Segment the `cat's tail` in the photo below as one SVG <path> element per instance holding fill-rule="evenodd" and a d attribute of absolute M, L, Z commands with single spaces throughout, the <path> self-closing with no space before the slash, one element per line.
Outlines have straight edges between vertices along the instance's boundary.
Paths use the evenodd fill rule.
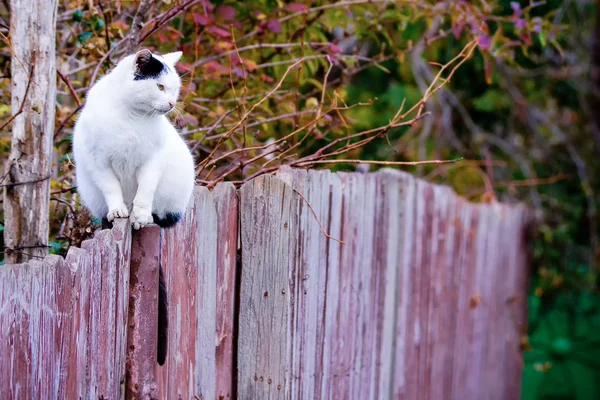
<path fill-rule="evenodd" d="M 158 311 L 158 320 L 157 343 L 157 363 L 162 366 L 165 362 L 167 354 L 168 344 L 168 305 L 167 288 L 164 276 L 162 265 L 159 266 L 159 288 Z"/>

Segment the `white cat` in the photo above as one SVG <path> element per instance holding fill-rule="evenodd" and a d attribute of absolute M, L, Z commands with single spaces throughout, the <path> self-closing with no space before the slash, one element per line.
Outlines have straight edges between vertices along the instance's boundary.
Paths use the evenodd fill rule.
<path fill-rule="evenodd" d="M 175 70 L 175 65 L 181 57 L 181 52 L 157 55 L 145 49 L 120 61 L 112 71 L 97 82 L 89 91 L 85 105 L 75 126 L 73 144 L 78 190 L 84 204 L 98 217 L 105 217 L 110 221 L 120 217 L 129 217 L 134 228 L 138 229 L 153 222 L 163 227 L 173 226 L 184 214 L 192 193 L 194 184 L 194 167 L 193 158 L 187 146 L 165 115 L 174 109 L 180 89 L 180 79 Z"/>
<path fill-rule="evenodd" d="M 114 69 L 95 84 L 89 91 L 86 103 L 75 126 L 73 145 L 78 191 L 83 202 L 95 215 L 110 220 L 129 217 L 134 229 L 139 229 L 153 222 L 164 228 L 175 225 L 182 217 L 190 200 L 194 184 L 194 167 L 193 158 L 187 146 L 165 115 L 175 107 L 180 88 L 180 79 L 175 70 L 175 65 L 183 54 L 179 52 L 156 56 L 146 49 L 135 54 L 124 58 Z M 167 352 L 168 310 L 167 292 L 161 264 L 159 272 L 159 294 L 157 360 L 160 365 L 164 364 Z"/>

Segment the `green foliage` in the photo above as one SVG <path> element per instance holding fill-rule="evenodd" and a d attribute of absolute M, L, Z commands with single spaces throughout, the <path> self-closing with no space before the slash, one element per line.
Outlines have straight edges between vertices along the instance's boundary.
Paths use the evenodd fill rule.
<path fill-rule="evenodd" d="M 529 299 L 529 316 L 530 336 L 523 341 L 525 366 L 524 373 L 524 383 L 522 389 L 522 400 L 556 399 L 589 400 L 600 398 L 600 342 L 597 333 L 600 328 L 600 296 L 588 290 L 562 292 L 551 298 L 531 295 Z M 559 275 L 555 274 L 554 279 Z"/>

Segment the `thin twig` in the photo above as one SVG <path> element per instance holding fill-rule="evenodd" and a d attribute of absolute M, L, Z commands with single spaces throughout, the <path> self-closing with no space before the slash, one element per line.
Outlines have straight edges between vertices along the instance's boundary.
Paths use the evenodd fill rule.
<path fill-rule="evenodd" d="M 54 139 L 56 139 L 60 133 L 65 127 L 68 122 L 78 113 L 83 107 L 83 105 L 79 105 L 79 106 L 72 110 L 70 114 L 63 120 L 56 130 L 54 134 Z"/>
<path fill-rule="evenodd" d="M 0 131 L 13 121 L 15 118 L 23 112 L 24 107 L 30 88 L 31 84 L 33 81 L 33 76 L 35 65 L 35 59 L 32 54 L 31 67 L 31 69 L 29 78 L 23 98 L 19 110 L 10 118 L 2 125 L 0 127 Z"/>
<path fill-rule="evenodd" d="M 1 184 L 0 187 L 10 187 L 36 183 L 45 181 L 51 178 L 51 174 L 47 176 L 42 178 L 40 178 L 33 180 L 20 182 L 16 182 L 4 184 Z"/>
<path fill-rule="evenodd" d="M 295 188 L 293 188 L 294 192 L 296 192 L 302 199 L 307 205 L 315 218 L 315 219 L 319 225 L 323 233 L 327 238 L 335 241 L 341 244 L 345 244 L 345 242 L 341 240 L 334 237 L 327 233 L 324 227 L 310 203 L 300 191 Z"/>
<path fill-rule="evenodd" d="M 385 161 L 369 160 L 347 159 L 322 160 L 306 161 L 298 163 L 294 163 L 293 165 L 301 167 L 307 166 L 315 164 L 327 164 L 342 163 L 363 164 L 386 165 L 392 165 L 397 166 L 402 165 L 411 166 L 424 165 L 428 164 L 433 165 L 438 165 L 451 163 L 455 163 L 464 159 L 462 158 L 456 158 L 458 159 L 442 160 L 436 160 L 414 161 L 409 162 L 395 161 Z"/>
<path fill-rule="evenodd" d="M 68 78 L 64 75 L 57 69 L 57 72 L 62 81 L 66 84 L 71 94 L 79 107 L 81 107 L 81 102 L 71 83 Z"/>

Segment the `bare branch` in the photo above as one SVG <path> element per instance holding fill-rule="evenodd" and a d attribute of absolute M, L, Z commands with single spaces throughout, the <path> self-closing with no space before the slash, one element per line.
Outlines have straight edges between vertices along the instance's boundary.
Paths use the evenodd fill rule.
<path fill-rule="evenodd" d="M 135 15 L 133 22 L 131 26 L 131 31 L 127 40 L 126 54 L 129 55 L 135 53 L 137 50 L 141 31 L 144 25 L 143 20 L 145 19 L 148 12 L 153 3 L 153 0 L 142 0 Z"/>

